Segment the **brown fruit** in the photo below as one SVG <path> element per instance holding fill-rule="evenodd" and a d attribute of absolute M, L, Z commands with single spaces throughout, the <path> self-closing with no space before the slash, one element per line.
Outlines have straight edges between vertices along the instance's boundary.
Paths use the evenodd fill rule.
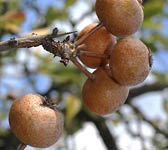
<path fill-rule="evenodd" d="M 82 94 L 84 103 L 88 108 L 91 111 L 96 113 L 100 115 L 104 115 L 109 114 L 115 111 L 124 103 L 127 98 L 129 91 L 128 87 L 126 86 L 122 86 L 117 83 L 109 77 L 104 69 L 100 68 L 94 72 L 95 78 L 94 80 L 88 79 L 86 81 L 83 87 Z"/>
<path fill-rule="evenodd" d="M 142 6 L 139 2 L 138 0 L 96 0 L 96 13 L 99 19 L 107 29 L 108 30 L 114 35 L 117 36 L 125 36 L 130 35 L 134 33 L 140 28 L 143 21 L 143 11 Z"/>
<path fill-rule="evenodd" d="M 11 107 L 9 115 L 9 120 L 10 126 L 12 131 L 21 142 L 27 145 L 29 145 L 35 147 L 44 148 L 52 145 L 58 140 L 61 135 L 63 128 L 63 117 L 61 113 L 57 110 L 55 110 L 43 105 L 43 100 L 45 99 L 41 96 L 36 94 L 28 94 L 15 101 L 14 102 Z"/>
<path fill-rule="evenodd" d="M 123 38 L 125 39 L 121 39 L 115 46 L 111 54 L 110 63 L 111 73 L 113 77 L 119 84 L 124 85 L 135 85 L 145 80 L 149 73 L 151 68 L 151 53 L 149 49 L 147 48 L 145 44 L 138 39 L 132 38 Z"/>
<path fill-rule="evenodd" d="M 85 47 L 80 50 L 96 53 L 94 54 L 110 54 L 111 52 L 111 50 L 116 42 L 116 40 L 114 36 L 103 27 L 102 27 L 99 29 L 86 39 L 85 40 L 82 44 L 85 44 Z M 91 68 L 96 68 L 100 66 L 100 65 L 105 63 L 106 59 L 101 58 L 99 57 L 95 57 L 91 56 L 81 55 L 79 58 L 85 65 Z M 93 29 L 97 24 L 98 23 L 91 23 L 82 30 L 77 37 L 76 40 L 80 39 L 83 36 Z"/>

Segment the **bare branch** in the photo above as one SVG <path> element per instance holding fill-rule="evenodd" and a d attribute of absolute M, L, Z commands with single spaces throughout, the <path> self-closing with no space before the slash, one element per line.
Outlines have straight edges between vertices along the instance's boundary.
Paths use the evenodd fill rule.
<path fill-rule="evenodd" d="M 143 121 L 144 121 L 151 125 L 155 130 L 157 132 L 163 135 L 164 136 L 166 137 L 164 138 L 168 138 L 168 132 L 165 131 L 161 129 L 149 119 L 147 118 L 145 114 L 143 114 L 143 113 L 139 108 L 134 105 L 130 103 L 129 104 L 134 111 L 135 113 L 139 114 L 139 115 Z"/>
<path fill-rule="evenodd" d="M 108 149 L 109 150 L 118 150 L 118 149 L 115 138 L 114 138 L 112 134 L 109 130 L 105 122 L 106 121 L 98 121 L 100 122 L 96 121 L 93 121 L 95 125 L 99 132 L 99 133 L 101 136 L 105 144 Z"/>
<path fill-rule="evenodd" d="M 161 83 L 155 82 L 157 83 L 150 84 L 146 84 L 140 87 L 135 88 L 130 90 L 130 92 L 126 102 L 127 103 L 133 100 L 133 98 L 142 94 L 148 93 L 149 92 L 160 91 L 166 88 L 168 88 L 168 83 Z"/>
<path fill-rule="evenodd" d="M 59 34 L 57 33 L 58 31 L 56 27 L 51 34 L 45 35 L 40 35 L 32 34 L 32 36 L 31 37 L 21 38 L 13 38 L 7 41 L 1 42 L 0 43 L 0 52 L 9 50 L 15 48 L 26 48 L 35 47 L 41 45 L 43 44 L 41 43 L 45 40 L 43 39 L 52 38 L 50 39 L 56 38 L 62 36 L 63 36 L 74 33 L 74 31 L 72 32 L 61 33 Z"/>
<path fill-rule="evenodd" d="M 93 122 L 96 127 L 100 135 L 101 136 L 104 143 L 107 148 L 107 150 L 117 150 L 119 149 L 117 145 L 115 137 L 113 136 L 105 122 L 105 119 L 104 118 L 100 116 L 96 116 L 92 115 L 91 114 L 86 112 L 85 110 L 81 110 L 79 114 L 78 115 L 78 116 L 81 120 Z"/>

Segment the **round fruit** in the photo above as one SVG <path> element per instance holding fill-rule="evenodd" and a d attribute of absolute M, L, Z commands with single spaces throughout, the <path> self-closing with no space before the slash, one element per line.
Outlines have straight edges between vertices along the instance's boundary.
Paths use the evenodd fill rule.
<path fill-rule="evenodd" d="M 143 21 L 143 11 L 142 6 L 139 2 L 138 0 L 96 0 L 96 13 L 99 19 L 107 29 L 108 30 L 114 35 L 117 36 L 125 36 L 130 35 L 136 32 L 140 27 Z"/>
<path fill-rule="evenodd" d="M 47 106 L 43 105 L 44 99 L 42 96 L 35 94 L 28 94 L 13 102 L 11 107 L 9 115 L 9 123 L 12 131 L 21 142 L 27 145 L 29 145 L 35 147 L 44 148 L 52 145 L 58 140 L 61 135 L 63 128 L 63 117 L 61 113 L 56 109 L 52 109 Z"/>
<path fill-rule="evenodd" d="M 116 40 L 114 36 L 109 32 L 104 28 L 106 27 L 101 27 L 101 28 L 94 32 L 92 35 L 85 39 L 83 43 L 81 44 L 85 44 L 85 47 L 80 50 L 91 52 L 97 54 L 105 54 L 110 55 L 112 47 L 113 47 L 116 42 Z M 79 58 L 85 65 L 91 68 L 96 68 L 100 66 L 102 63 L 103 65 L 105 60 L 107 60 L 100 57 L 97 57 L 85 55 L 81 55 Z M 79 39 L 90 31 L 95 27 L 96 27 L 97 23 L 91 23 L 82 30 L 77 37 L 76 41 L 77 40 Z"/>
<path fill-rule="evenodd" d="M 100 68 L 94 72 L 95 78 L 94 80 L 88 79 L 86 81 L 83 87 L 82 94 L 84 103 L 88 108 L 91 111 L 96 113 L 100 115 L 104 115 L 109 114 L 115 111 L 124 103 L 127 98 L 129 91 L 128 87 L 126 86 L 122 86 L 117 83 L 108 76 L 106 71 L 104 69 Z"/>
<path fill-rule="evenodd" d="M 149 73 L 151 68 L 151 53 L 149 49 L 147 48 L 145 44 L 138 39 L 132 38 L 123 38 L 125 39 L 121 39 L 115 46 L 111 54 L 110 63 L 111 72 L 112 76 L 119 84 L 124 85 L 135 85 L 145 80 Z"/>

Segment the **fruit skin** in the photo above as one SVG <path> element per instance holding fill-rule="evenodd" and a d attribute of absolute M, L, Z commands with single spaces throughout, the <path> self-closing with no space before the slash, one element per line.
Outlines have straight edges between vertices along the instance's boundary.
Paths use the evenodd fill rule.
<path fill-rule="evenodd" d="M 114 112 L 119 109 L 120 106 L 124 103 L 127 98 L 129 92 L 129 88 L 126 86 L 122 86 L 117 83 L 109 77 L 104 69 L 100 68 L 99 68 L 94 72 L 95 78 L 94 80 L 88 79 L 86 81 L 83 87 L 82 92 L 83 100 L 88 109 L 93 112 L 100 115 L 106 115 L 111 113 Z"/>
<path fill-rule="evenodd" d="M 44 148 L 52 145 L 58 140 L 61 135 L 63 128 L 63 118 L 62 114 L 58 110 L 54 110 L 46 106 L 43 106 L 43 97 L 39 95 L 35 94 L 27 94 L 19 99 L 14 101 L 11 107 L 9 114 L 9 123 L 12 131 L 20 141 L 27 145 L 29 145 L 35 147 Z"/>
<path fill-rule="evenodd" d="M 143 21 L 144 16 L 142 6 L 138 1 L 139 0 L 96 0 L 96 4 L 95 9 L 96 9 L 96 13 L 99 19 L 103 24 L 113 35 L 122 37 L 130 35 L 134 33 L 140 28 Z"/>
<path fill-rule="evenodd" d="M 85 44 L 85 47 L 81 50 L 86 51 L 93 52 L 97 54 L 110 54 L 112 49 L 116 42 L 116 38 L 109 32 L 104 28 L 106 27 L 102 27 L 99 29 L 85 40 L 82 44 Z M 81 55 L 79 58 L 83 63 L 84 64 L 88 67 L 92 68 L 96 68 L 106 63 L 106 59 L 91 56 Z M 78 34 L 78 35 L 76 39 L 77 40 L 81 38 L 82 36 L 86 34 L 91 30 L 98 24 L 96 23 L 92 23 L 88 25 Z"/>
<path fill-rule="evenodd" d="M 148 75 L 151 69 L 151 53 L 149 49 L 147 48 L 145 44 L 138 39 L 137 39 L 129 37 L 119 40 L 118 42 L 113 49 L 110 60 L 110 67 L 112 76 L 119 84 L 124 85 L 135 85 L 144 81 Z"/>

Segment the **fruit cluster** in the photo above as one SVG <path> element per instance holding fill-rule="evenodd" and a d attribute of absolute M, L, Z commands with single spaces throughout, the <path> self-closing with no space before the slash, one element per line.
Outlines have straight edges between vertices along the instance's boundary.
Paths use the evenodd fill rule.
<path fill-rule="evenodd" d="M 66 66 L 69 59 L 83 71 L 88 77 L 88 78 L 84 84 L 82 91 L 83 100 L 85 105 L 87 106 L 89 110 L 99 115 L 107 115 L 117 110 L 126 100 L 129 93 L 129 87 L 143 82 L 148 75 L 152 66 L 151 59 L 151 53 L 144 43 L 138 39 L 131 36 L 133 34 L 140 28 L 143 21 L 143 16 L 142 0 L 96 0 L 95 9 L 100 23 L 92 23 L 85 27 L 78 35 L 74 43 L 68 44 L 68 38 L 63 42 L 58 44 L 57 46 L 61 45 L 66 53 L 66 57 L 62 60 Z M 28 94 L 15 101 L 12 106 L 9 115 L 9 123 L 13 132 L 24 145 L 28 145 L 36 147 L 47 147 L 55 143 L 61 135 L 63 127 L 63 117 L 59 110 L 50 102 L 42 96 L 35 94 Z M 87 67 L 94 69 L 96 70 L 92 73 L 88 72 L 87 68 L 81 66 L 76 57 Z M 51 52 L 54 52 L 54 48 L 52 47 Z"/>
<path fill-rule="evenodd" d="M 142 1 L 134 0 L 97 0 L 95 5 L 96 13 L 100 21 L 98 25 L 92 23 L 84 28 L 78 35 L 76 40 L 80 40 L 83 36 L 90 35 L 80 44 L 83 44 L 81 50 L 88 51 L 88 56 L 84 55 L 79 57 L 82 63 L 88 67 L 96 69 L 93 74 L 95 78 L 88 78 L 85 83 L 82 92 L 84 104 L 89 108 L 89 110 L 100 115 L 104 115 L 109 114 L 117 110 L 124 103 L 127 98 L 129 91 L 129 87 L 140 83 L 145 80 L 149 73 L 151 68 L 151 54 L 150 50 L 146 47 L 144 43 L 138 39 L 131 36 L 133 34 L 140 28 L 143 21 L 143 12 Z M 89 53 L 95 53 L 93 54 L 89 56 Z"/>

